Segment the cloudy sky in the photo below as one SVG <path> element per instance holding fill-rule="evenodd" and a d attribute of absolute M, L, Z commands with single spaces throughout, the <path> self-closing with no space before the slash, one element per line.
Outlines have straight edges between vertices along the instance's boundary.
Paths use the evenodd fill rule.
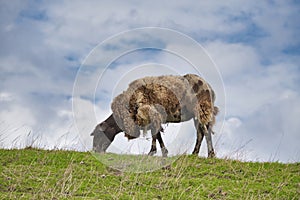
<path fill-rule="evenodd" d="M 31 144 L 45 148 L 91 149 L 91 139 L 89 134 L 96 124 L 110 115 L 110 102 L 115 95 L 126 88 L 128 83 L 135 78 L 149 75 L 199 73 L 216 89 L 217 103 L 221 110 L 215 129 L 214 142 L 217 156 L 244 160 L 293 162 L 300 161 L 300 125 L 299 121 L 300 115 L 300 26 L 299 21 L 300 5 L 293 1 L 241 1 L 207 2 L 197 3 L 189 1 L 163 3 L 159 1 L 75 1 L 6 1 L 2 0 L 0 6 L 0 147 L 8 148 L 23 147 Z M 193 125 L 188 121 L 181 126 L 169 124 L 163 137 L 171 153 L 191 151 L 195 136 Z M 151 143 L 144 138 L 129 142 L 120 134 L 111 148 L 111 152 L 127 152 L 148 151 Z M 129 30 L 146 30 L 142 27 L 154 27 L 144 34 Z M 201 46 L 200 50 L 192 47 L 192 42 L 198 42 Z M 197 65 L 197 71 L 188 61 L 194 60 Z M 201 150 L 201 155 L 206 156 L 205 144 Z"/>

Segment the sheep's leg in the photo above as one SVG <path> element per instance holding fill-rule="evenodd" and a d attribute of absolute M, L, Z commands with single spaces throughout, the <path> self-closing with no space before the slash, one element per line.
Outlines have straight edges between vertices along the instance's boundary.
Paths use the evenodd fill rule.
<path fill-rule="evenodd" d="M 156 135 L 152 135 L 152 143 L 150 151 L 148 154 L 150 156 L 152 156 L 157 153 L 156 143 L 157 135 L 155 134 Z"/>
<path fill-rule="evenodd" d="M 202 125 L 202 128 L 206 139 L 208 151 L 208 157 L 210 158 L 215 157 L 215 155 L 212 143 L 211 130 L 210 126 L 209 128 L 208 126 L 208 130 L 207 127 Z"/>
<path fill-rule="evenodd" d="M 165 146 L 161 136 L 161 134 L 159 131 L 157 134 L 157 138 L 159 142 L 162 152 L 162 156 L 165 157 L 167 157 L 168 151 Z"/>
<path fill-rule="evenodd" d="M 194 147 L 193 154 L 194 154 L 198 155 L 199 153 L 200 148 L 204 135 L 204 134 L 200 125 L 198 121 L 194 119 L 194 124 L 197 131 L 197 136 L 195 148 Z"/>

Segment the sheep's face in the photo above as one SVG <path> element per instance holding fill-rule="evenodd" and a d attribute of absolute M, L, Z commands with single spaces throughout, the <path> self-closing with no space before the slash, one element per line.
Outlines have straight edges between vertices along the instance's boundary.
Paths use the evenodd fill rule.
<path fill-rule="evenodd" d="M 93 150 L 96 152 L 100 153 L 104 153 L 112 142 L 114 138 L 115 135 L 113 133 L 111 128 L 107 127 L 106 123 L 104 122 L 98 125 L 97 125 L 93 132 L 92 131 L 91 136 L 94 136 L 93 141 Z"/>

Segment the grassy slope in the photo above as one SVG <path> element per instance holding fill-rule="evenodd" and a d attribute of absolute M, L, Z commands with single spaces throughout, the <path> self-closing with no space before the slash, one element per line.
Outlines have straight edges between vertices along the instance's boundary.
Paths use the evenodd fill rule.
<path fill-rule="evenodd" d="M 208 198 L 213 199 L 300 199 L 300 163 L 292 164 L 268 163 L 245 163 L 237 161 L 216 159 L 206 159 L 193 156 L 182 156 L 169 168 L 146 173 L 123 173 L 109 168 L 97 161 L 90 153 L 86 153 L 66 151 L 49 151 L 33 149 L 25 150 L 0 150 L 0 199 L 105 199 L 204 199 Z"/>

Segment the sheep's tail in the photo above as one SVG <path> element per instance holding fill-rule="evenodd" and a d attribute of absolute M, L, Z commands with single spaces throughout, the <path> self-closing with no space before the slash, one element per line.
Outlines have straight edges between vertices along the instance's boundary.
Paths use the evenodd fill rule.
<path fill-rule="evenodd" d="M 213 113 L 215 117 L 219 112 L 219 108 L 216 106 L 214 106 L 214 108 Z"/>
<path fill-rule="evenodd" d="M 197 102 L 195 107 L 194 110 L 195 115 L 201 124 L 206 125 L 213 121 L 215 115 L 214 114 L 216 110 L 216 112 L 219 110 L 214 108 L 214 105 L 211 99 L 211 92 L 208 90 L 203 90 L 197 94 Z"/>
<path fill-rule="evenodd" d="M 212 130 L 213 125 L 214 127 L 215 121 L 215 117 L 219 112 L 219 108 L 216 106 L 214 106 L 213 111 L 213 118 L 211 122 L 210 122 L 208 126 L 208 131 L 209 129 L 211 133 L 214 134 L 216 133 Z"/>

